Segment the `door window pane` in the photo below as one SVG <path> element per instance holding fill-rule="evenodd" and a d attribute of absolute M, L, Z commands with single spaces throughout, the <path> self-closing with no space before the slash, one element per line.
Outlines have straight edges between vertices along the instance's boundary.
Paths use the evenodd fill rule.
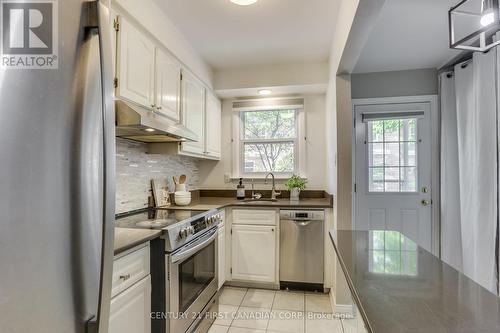
<path fill-rule="evenodd" d="M 418 184 L 418 163 L 417 126 L 418 122 L 416 118 L 403 118 L 399 119 L 376 120 L 367 122 L 368 173 L 369 185 L 368 187 L 370 192 L 417 192 Z"/>
<path fill-rule="evenodd" d="M 416 153 L 417 155 L 416 147 L 416 143 L 414 142 L 401 142 L 400 145 L 401 166 L 412 166 L 412 167 L 416 166 Z"/>
<path fill-rule="evenodd" d="M 399 154 L 399 143 L 385 143 L 384 146 L 385 162 L 385 166 L 388 167 L 399 167 L 399 161 L 400 163 Z"/>
<path fill-rule="evenodd" d="M 416 171 L 416 167 L 402 167 L 400 171 L 401 183 L 401 192 L 414 192 L 417 187 L 416 181 L 417 181 Z"/>
<path fill-rule="evenodd" d="M 369 191 L 372 192 L 383 192 L 384 190 L 384 168 L 382 167 L 380 168 L 369 168 Z"/>
<path fill-rule="evenodd" d="M 382 143 L 369 143 L 369 165 L 370 167 L 379 166 L 384 166 L 384 144 Z"/>
<path fill-rule="evenodd" d="M 384 129 L 383 131 L 384 121 L 370 121 L 372 122 L 368 122 L 368 141 L 371 142 L 383 142 L 383 137 Z"/>
<path fill-rule="evenodd" d="M 387 142 L 398 142 L 399 140 L 399 120 L 396 120 L 393 119 L 389 120 L 384 120 L 384 141 Z"/>

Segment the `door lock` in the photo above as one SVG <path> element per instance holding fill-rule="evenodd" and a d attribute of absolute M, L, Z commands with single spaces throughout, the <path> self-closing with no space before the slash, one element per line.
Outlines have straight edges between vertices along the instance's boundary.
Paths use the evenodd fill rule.
<path fill-rule="evenodd" d="M 422 205 L 424 206 L 428 206 L 432 203 L 430 202 L 432 201 L 428 200 L 423 199 L 421 202 Z"/>
<path fill-rule="evenodd" d="M 422 187 L 421 192 L 424 193 L 428 193 L 429 192 L 429 188 L 427 186 L 423 186 L 425 187 Z"/>

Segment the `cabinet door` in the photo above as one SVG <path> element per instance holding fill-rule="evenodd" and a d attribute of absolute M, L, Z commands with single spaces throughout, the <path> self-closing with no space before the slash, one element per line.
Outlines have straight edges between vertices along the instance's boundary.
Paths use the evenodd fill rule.
<path fill-rule="evenodd" d="M 220 226 L 218 232 L 218 285 L 219 289 L 222 287 L 226 279 L 225 278 L 225 270 L 226 254 L 225 231 L 225 226 Z"/>
<path fill-rule="evenodd" d="M 215 159 L 220 159 L 221 155 L 221 102 L 216 96 L 211 93 L 207 92 L 206 105 L 206 153 L 208 157 Z"/>
<path fill-rule="evenodd" d="M 179 62 L 174 58 L 158 48 L 156 50 L 156 100 L 155 104 L 157 112 L 162 114 L 177 122 L 180 117 L 180 84 L 181 66 Z"/>
<path fill-rule="evenodd" d="M 155 47 L 152 41 L 123 17 L 120 17 L 120 21 L 119 42 L 117 58 L 118 72 L 118 80 L 117 95 L 122 98 L 126 99 L 149 108 L 153 107 L 154 103 L 154 83 L 155 61 Z"/>
<path fill-rule="evenodd" d="M 149 274 L 147 277 L 132 286 L 112 299 L 110 307 L 109 333 L 151 333 L 151 320 L 150 316 L 151 308 L 151 280 Z"/>
<path fill-rule="evenodd" d="M 186 71 L 183 71 L 182 76 L 182 124 L 198 135 L 198 141 L 182 143 L 180 153 L 192 154 L 201 156 L 204 155 L 205 141 L 205 88 L 193 75 Z"/>
<path fill-rule="evenodd" d="M 235 280 L 240 280 L 256 282 L 267 282 L 271 283 L 276 282 L 276 247 L 275 226 L 232 225 L 232 278 Z"/>

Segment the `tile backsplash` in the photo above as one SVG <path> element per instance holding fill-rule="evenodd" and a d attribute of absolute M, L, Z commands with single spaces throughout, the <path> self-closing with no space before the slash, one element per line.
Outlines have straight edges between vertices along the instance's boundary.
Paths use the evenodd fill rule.
<path fill-rule="evenodd" d="M 174 190 L 172 176 L 178 176 L 182 174 L 186 174 L 188 179 L 187 190 L 197 189 L 199 182 L 199 161 L 194 158 L 176 155 L 150 154 L 146 154 L 147 148 L 146 144 L 117 138 L 116 145 L 116 213 L 121 213 L 143 208 L 147 207 L 148 198 L 151 194 L 151 187 L 150 180 L 156 178 L 167 178 L 170 192 Z"/>

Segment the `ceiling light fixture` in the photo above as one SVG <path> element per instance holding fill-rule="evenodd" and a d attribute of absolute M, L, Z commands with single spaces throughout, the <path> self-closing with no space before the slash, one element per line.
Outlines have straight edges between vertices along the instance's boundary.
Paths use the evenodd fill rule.
<path fill-rule="evenodd" d="M 482 16 L 481 17 L 480 22 L 483 27 L 485 27 L 495 22 L 495 15 L 493 7 L 493 1 L 491 0 L 482 0 L 481 9 Z"/>
<path fill-rule="evenodd" d="M 478 52 L 484 52 L 495 46 L 500 45 L 500 39 L 496 39 L 495 36 L 500 30 L 500 11 L 499 0 L 461 0 L 458 4 L 450 9 L 448 13 L 449 23 L 449 28 L 450 48 Z"/>
<path fill-rule="evenodd" d="M 258 94 L 261 95 L 268 95 L 272 94 L 272 91 L 269 89 L 260 89 L 259 91 L 258 89 Z"/>
<path fill-rule="evenodd" d="M 233 3 L 238 5 L 245 6 L 251 5 L 257 2 L 259 0 L 229 0 Z"/>
<path fill-rule="evenodd" d="M 155 132 L 155 129 L 151 128 L 146 128 L 145 131 L 150 132 Z"/>

